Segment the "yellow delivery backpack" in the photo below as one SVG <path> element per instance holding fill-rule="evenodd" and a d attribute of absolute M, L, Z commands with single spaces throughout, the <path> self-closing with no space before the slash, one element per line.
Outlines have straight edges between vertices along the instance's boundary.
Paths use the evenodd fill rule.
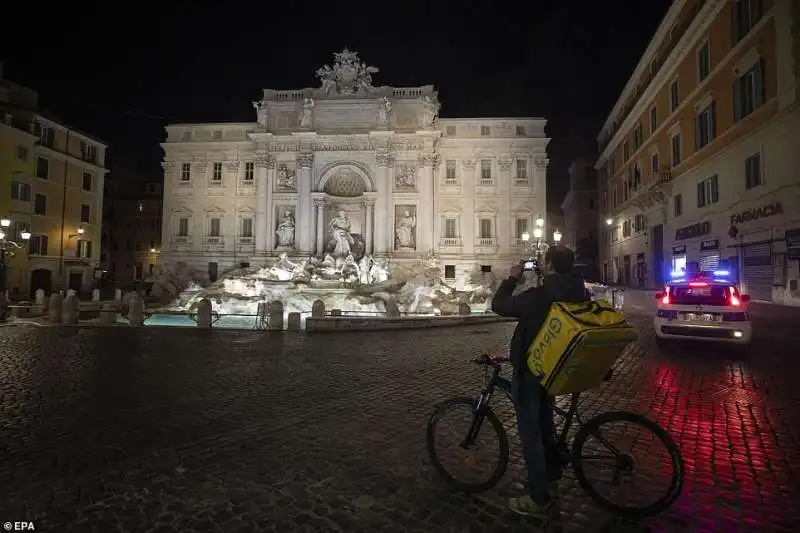
<path fill-rule="evenodd" d="M 539 332 L 527 353 L 527 365 L 532 373 L 541 378 L 541 384 L 550 396 L 579 392 L 599 386 L 607 373 L 622 353 L 626 346 L 637 339 L 636 331 L 625 321 L 625 316 L 605 300 L 576 303 L 554 302 Z"/>

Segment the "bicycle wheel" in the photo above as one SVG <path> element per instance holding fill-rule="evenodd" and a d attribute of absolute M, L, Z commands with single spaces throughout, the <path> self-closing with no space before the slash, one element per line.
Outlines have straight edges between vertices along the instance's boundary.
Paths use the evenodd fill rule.
<path fill-rule="evenodd" d="M 483 416 L 478 418 L 475 408 L 476 399 L 464 397 L 448 400 L 436 406 L 428 422 L 426 433 L 426 445 L 432 464 L 451 486 L 461 491 L 473 493 L 487 491 L 496 485 L 505 473 L 509 458 L 509 444 L 507 435 L 499 418 L 488 408 Z M 481 475 L 476 455 L 487 451 L 489 456 L 493 460 L 488 469 Z M 476 424 L 477 428 L 473 442 L 466 444 L 467 437 Z M 449 448 L 450 452 L 438 448 L 442 444 Z M 495 443 L 486 445 L 486 436 Z"/>
<path fill-rule="evenodd" d="M 679 495 L 684 481 L 684 466 L 679 449 L 674 441 L 663 428 L 651 420 L 637 413 L 618 411 L 604 413 L 587 421 L 578 431 L 574 440 L 571 459 L 578 482 L 587 494 L 600 505 L 624 518 L 643 518 L 657 515 L 672 505 Z M 616 503 L 611 499 L 615 494 L 626 491 L 620 489 L 624 478 L 647 466 L 664 473 L 670 482 L 663 491 L 653 489 L 655 475 L 645 479 L 644 488 L 630 490 L 626 503 Z M 599 488 L 589 480 L 586 469 L 589 464 L 593 465 L 603 463 L 600 472 L 610 476 L 610 487 Z M 629 432 L 616 430 L 613 425 L 625 422 L 632 424 L 647 434 L 644 439 L 632 438 Z M 636 455 L 624 445 L 625 441 L 635 444 L 643 440 L 645 445 L 643 452 Z M 655 457 L 653 447 L 658 444 L 663 446 L 666 453 L 660 457 Z M 584 449 L 596 443 L 605 456 Z M 644 503 L 648 497 L 655 500 Z"/>

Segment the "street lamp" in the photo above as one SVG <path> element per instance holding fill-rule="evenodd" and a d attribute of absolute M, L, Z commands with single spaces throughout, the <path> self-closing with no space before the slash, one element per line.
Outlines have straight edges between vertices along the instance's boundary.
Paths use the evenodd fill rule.
<path fill-rule="evenodd" d="M 79 227 L 74 234 L 70 234 L 69 233 L 68 238 L 72 239 L 73 238 L 79 237 L 84 234 L 85 230 L 83 227 Z"/>
<path fill-rule="evenodd" d="M 613 219 L 611 218 L 607 218 L 605 221 L 606 225 L 611 226 L 613 223 Z"/>
<path fill-rule="evenodd" d="M 7 235 L 6 231 L 0 230 L 0 322 L 6 321 L 8 314 L 7 281 L 7 262 L 6 258 L 14 255 L 16 250 L 23 248 L 24 246 L 14 241 L 6 239 Z M 12 223 L 8 218 L 3 217 L 0 221 L 0 227 L 4 229 L 8 229 Z M 28 241 L 32 234 L 26 230 L 20 232 L 20 236 L 23 241 Z"/>
<path fill-rule="evenodd" d="M 553 241 L 558 245 L 562 238 L 562 236 L 561 232 L 557 229 L 556 229 L 553 234 Z"/>

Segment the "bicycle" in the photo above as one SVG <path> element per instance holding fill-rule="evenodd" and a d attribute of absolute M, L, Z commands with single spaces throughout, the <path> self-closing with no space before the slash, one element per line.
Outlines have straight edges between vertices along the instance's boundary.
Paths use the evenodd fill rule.
<path fill-rule="evenodd" d="M 684 482 L 684 465 L 679 449 L 666 430 L 653 421 L 638 413 L 623 411 L 612 411 L 600 414 L 585 421 L 578 410 L 579 393 L 572 393 L 569 408 L 564 410 L 553 402 L 553 410 L 564 419 L 562 430 L 556 433 L 556 448 L 554 452 L 561 467 L 572 466 L 579 484 L 589 497 L 603 507 L 624 518 L 640 519 L 657 515 L 671 506 L 679 496 Z M 426 442 L 428 452 L 434 466 L 450 485 L 463 492 L 474 493 L 488 491 L 498 483 L 505 473 L 509 459 L 509 439 L 500 419 L 488 405 L 496 389 L 500 389 L 512 402 L 510 380 L 500 376 L 501 365 L 509 361 L 508 357 L 493 357 L 485 354 L 469 361 L 485 368 L 484 386 L 478 398 L 460 397 L 444 401 L 435 407 L 427 425 Z M 616 422 L 630 422 L 648 430 L 665 446 L 671 460 L 672 474 L 670 485 L 665 494 L 652 504 L 641 506 L 629 506 L 616 504 L 605 497 L 589 482 L 583 462 L 595 458 L 582 456 L 582 450 L 590 437 L 595 438 L 613 454 L 613 467 L 612 486 L 621 485 L 622 476 L 633 472 L 637 462 L 632 453 L 621 451 L 603 437 L 602 426 Z M 472 420 L 464 440 L 459 443 L 460 447 L 467 450 L 474 445 L 486 419 L 499 439 L 500 457 L 494 470 L 486 480 L 475 482 L 462 481 L 450 472 L 442 462 L 436 449 L 436 431 L 445 415 L 453 409 L 466 407 L 472 412 Z M 579 426 L 570 447 L 568 443 L 568 433 L 574 421 Z M 604 378 L 604 382 L 612 379 L 613 369 Z"/>

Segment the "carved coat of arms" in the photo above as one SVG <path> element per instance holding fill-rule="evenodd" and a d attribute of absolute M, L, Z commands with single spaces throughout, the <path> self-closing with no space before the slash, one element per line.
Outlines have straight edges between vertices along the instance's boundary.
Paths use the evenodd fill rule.
<path fill-rule="evenodd" d="M 329 94 L 333 92 L 342 95 L 350 95 L 360 91 L 369 92 L 373 89 L 371 74 L 378 73 L 379 69 L 367 65 L 361 61 L 357 53 L 345 49 L 341 52 L 334 53 L 334 66 L 325 65 L 316 71 L 316 75 L 319 79 L 324 93 Z"/>

